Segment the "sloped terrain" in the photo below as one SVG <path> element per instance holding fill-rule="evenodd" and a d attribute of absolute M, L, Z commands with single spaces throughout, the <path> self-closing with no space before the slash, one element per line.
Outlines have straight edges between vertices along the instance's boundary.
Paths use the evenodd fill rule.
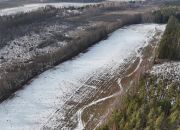
<path fill-rule="evenodd" d="M 160 42 L 159 46 L 157 46 L 157 51 L 155 51 L 156 59 L 154 59 L 155 63 L 153 67 L 144 74 L 141 77 L 140 83 L 134 86 L 125 93 L 125 97 L 121 97 L 119 101 L 121 105 L 116 109 L 109 119 L 108 123 L 98 129 L 103 130 L 111 130 L 109 129 L 118 130 L 127 130 L 131 129 L 138 130 L 179 130 L 180 128 L 180 74 L 179 51 L 180 51 L 179 44 L 179 24 L 178 20 L 174 17 L 176 14 L 170 18 L 163 36 Z M 179 16 L 176 17 L 179 18 Z"/>
<path fill-rule="evenodd" d="M 162 66 L 154 67 L 153 70 L 153 74 L 149 76 L 149 75 L 144 76 L 141 80 L 140 84 L 136 90 L 134 91 L 129 90 L 124 98 L 123 96 L 122 98 L 121 107 L 112 114 L 109 124 L 99 129 L 105 130 L 109 130 L 112 128 L 116 130 L 127 130 L 131 129 L 138 130 L 179 130 L 180 120 L 180 82 L 178 81 L 172 80 L 170 77 L 175 75 L 172 71 L 165 79 L 163 71 L 158 72 L 156 71 L 160 70 L 163 70 L 165 65 L 164 63 Z M 178 68 L 172 65 L 171 70 L 174 68 L 174 71 Z M 157 73 L 155 74 L 154 72 L 155 70 Z M 180 76 L 179 74 L 178 72 L 178 76 Z M 161 77 L 160 75 L 162 75 L 162 79 Z M 167 67 L 169 67 L 168 64 Z"/>
<path fill-rule="evenodd" d="M 26 85 L 24 89 L 16 92 L 14 96 L 0 104 L 0 116 L 3 117 L 0 121 L 2 129 L 41 129 L 39 128 L 48 129 L 72 129 L 77 127 L 78 130 L 85 128 L 86 124 L 82 117 L 84 106 L 90 106 L 109 98 L 108 96 L 114 95 L 122 89 L 118 83 L 118 77 L 121 76 L 128 66 L 127 65 L 132 63 L 135 60 L 141 58 L 141 50 L 150 43 L 149 42 L 157 30 L 164 31 L 164 25 L 149 24 L 151 25 L 135 25 L 120 29 L 111 34 L 107 39 L 100 42 L 88 50 L 87 52 L 83 53 L 71 60 L 63 63 L 58 66 L 43 73 L 36 78 L 28 85 Z M 92 114 L 88 121 L 96 119 Z M 80 116 L 78 110 L 82 110 Z M 132 38 L 129 38 L 129 34 L 131 34 Z M 99 124 L 97 121 L 95 125 Z"/>

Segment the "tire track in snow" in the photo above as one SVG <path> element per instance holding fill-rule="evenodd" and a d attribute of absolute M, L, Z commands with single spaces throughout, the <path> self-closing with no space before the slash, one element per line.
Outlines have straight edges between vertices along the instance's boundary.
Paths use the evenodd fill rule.
<path fill-rule="evenodd" d="M 122 85 L 122 83 L 121 82 L 123 78 L 129 78 L 130 77 L 135 73 L 137 72 L 140 67 L 142 62 L 143 62 L 143 55 L 141 54 L 142 50 L 139 52 L 140 48 L 135 51 L 136 53 L 137 60 L 139 58 L 140 59 L 138 64 L 136 68 L 129 74 L 125 76 L 122 78 L 119 78 L 117 82 L 120 88 L 121 89 L 122 89 L 122 93 L 124 91 Z M 97 126 L 93 129 L 96 130 L 96 128 L 98 128 L 101 124 L 102 122 L 101 121 L 96 125 Z M 144 48 L 149 45 L 147 44 L 149 43 L 148 40 L 146 40 L 146 44 L 141 48 Z M 126 91 L 127 92 L 130 88 L 129 86 Z M 127 71 L 129 67 L 130 69 L 131 64 L 127 69 Z M 113 94 L 112 96 L 116 94 L 118 93 Z M 121 91 L 119 92 L 121 95 Z M 81 130 L 83 130 L 82 128 Z"/>
<path fill-rule="evenodd" d="M 73 130 L 82 130 L 84 129 L 86 125 L 84 121 L 83 123 L 82 116 L 82 115 L 85 109 L 92 106 L 104 101 L 105 101 L 112 98 L 117 96 L 121 94 L 124 90 L 123 89 L 122 83 L 121 82 L 123 78 L 127 78 L 133 75 L 139 68 L 143 60 L 143 57 L 141 53 L 142 51 L 139 52 L 140 48 L 139 48 L 135 50 L 136 54 L 136 57 L 139 58 L 140 58 L 140 60 L 136 68 L 129 74 L 122 78 L 119 78 L 117 82 L 119 86 L 119 92 L 113 94 L 109 96 L 99 99 L 95 101 L 92 101 L 90 104 L 86 105 L 77 111 L 77 114 L 76 112 L 78 119 L 78 124 L 76 128 Z M 147 46 L 148 45 L 148 41 L 146 41 L 146 43 L 143 47 L 143 48 Z M 96 129 L 98 127 L 97 125 Z M 99 123 L 98 125 L 100 125 Z"/>
<path fill-rule="evenodd" d="M 98 97 L 96 97 L 97 90 L 93 88 L 97 87 L 99 93 L 103 90 L 101 83 L 107 87 L 106 90 L 110 90 L 111 89 L 108 82 L 111 82 L 111 80 L 106 76 L 110 76 L 111 78 L 115 78 L 116 80 L 112 81 L 114 84 L 117 81 L 120 83 L 121 80 L 117 80 L 117 75 L 119 75 L 121 73 L 117 72 L 117 69 L 119 69 L 119 66 L 122 66 L 122 64 L 127 63 L 126 59 L 129 59 L 132 56 L 135 57 L 136 56 L 136 48 L 141 47 L 145 45 L 145 41 L 149 35 L 151 37 L 154 34 L 154 32 L 148 32 L 152 30 L 153 31 L 155 27 L 158 26 L 153 24 L 152 25 L 135 25 L 118 30 L 109 36 L 109 38 L 106 40 L 100 42 L 101 42 L 92 47 L 87 53 L 81 55 L 81 56 L 74 59 L 74 60 L 65 62 L 57 66 L 55 69 L 47 71 L 42 74 L 37 79 L 34 79 L 32 83 L 26 86 L 23 90 L 19 91 L 16 93 L 16 96 L 13 99 L 11 99 L 4 102 L 0 105 L 0 116 L 3 117 L 0 120 L 1 129 L 10 129 L 13 128 L 17 130 L 17 129 L 34 129 L 37 130 L 42 128 L 43 129 L 49 130 L 51 129 L 62 129 L 63 128 L 67 130 L 72 129 L 77 123 L 76 114 L 79 109 L 77 108 L 84 107 L 82 106 L 83 104 L 87 103 L 87 100 L 89 105 L 83 109 L 81 109 L 82 111 L 79 112 L 79 117 L 81 117 L 83 113 L 83 111 L 87 108 L 98 103 L 109 99 L 113 97 L 112 95 L 110 97 L 106 97 L 100 100 L 95 101 L 95 99 L 98 99 Z M 99 85 L 96 86 L 96 82 L 91 84 L 90 82 L 96 80 L 96 79 L 100 79 L 100 82 Z M 103 95 L 113 93 L 108 91 L 104 91 Z M 120 90 L 118 88 L 116 83 L 116 91 Z M 94 99 L 94 103 L 90 102 Z M 123 72 L 127 66 L 123 69 Z M 83 126 L 88 124 L 82 124 Z M 107 80 L 103 78 L 107 78 Z M 93 85 L 93 86 L 89 86 L 89 85 Z M 131 37 L 128 36 L 131 35 Z M 81 118 L 79 118 L 81 120 Z"/>

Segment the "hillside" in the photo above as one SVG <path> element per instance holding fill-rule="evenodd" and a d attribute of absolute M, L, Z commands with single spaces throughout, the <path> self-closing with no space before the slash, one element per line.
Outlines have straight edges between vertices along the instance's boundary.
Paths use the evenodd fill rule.
<path fill-rule="evenodd" d="M 180 64 L 178 61 L 179 51 L 179 26 L 180 8 L 177 6 L 166 6 L 164 2 L 152 0 L 144 2 L 121 2 L 85 3 L 76 3 L 66 6 L 62 3 L 44 4 L 45 0 L 40 4 L 30 4 L 39 2 L 39 0 L 34 0 L 30 1 L 26 0 L 0 0 L 0 7 L 4 8 L 19 5 L 18 7 L 3 9 L 0 10 L 0 117 L 0 125 L 3 130 L 10 129 L 36 129 L 50 130 L 59 129 L 92 130 L 102 126 L 101 130 L 179 130 L 180 120 L 179 102 L 180 84 Z M 166 59 L 166 63 L 153 65 L 158 58 Z M 29 5 L 19 7 L 22 3 Z M 168 21 L 167 29 L 163 35 L 166 25 Z M 2 5 L 3 1 L 6 5 Z"/>
<path fill-rule="evenodd" d="M 102 128 L 99 130 L 111 130 L 111 128 L 114 128 L 114 130 L 168 130 L 179 130 L 180 120 L 180 82 L 176 81 L 177 82 L 171 82 L 171 80 L 164 82 L 166 80 L 155 76 L 147 76 L 142 79 L 140 86 L 136 92 L 137 93 L 131 93 L 133 92 L 128 93 L 121 104 L 123 104 L 121 108 L 113 113 L 113 114 L 108 125 L 106 125 Z"/>
<path fill-rule="evenodd" d="M 105 125 L 99 128 L 98 130 L 180 130 L 180 61 L 179 63 L 180 58 L 179 33 L 180 29 L 179 22 L 174 16 L 171 16 L 168 21 L 168 23 L 165 31 L 160 42 L 158 50 L 158 57 L 161 61 L 161 59 L 171 60 L 171 62 L 165 62 L 161 64 L 154 65 L 152 69 L 142 76 L 139 85 L 135 86 L 128 90 L 120 100 L 119 98 L 119 104 L 121 104 L 112 114 Z"/>

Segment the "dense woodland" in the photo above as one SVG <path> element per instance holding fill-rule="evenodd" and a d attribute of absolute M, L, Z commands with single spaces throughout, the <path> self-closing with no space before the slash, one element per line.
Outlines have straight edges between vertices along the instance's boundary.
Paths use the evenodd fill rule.
<path fill-rule="evenodd" d="M 180 130 L 180 84 L 177 82 L 166 81 L 166 82 L 158 77 L 150 76 L 146 76 L 144 77 L 143 77 L 140 84 L 135 93 L 133 92 L 128 92 L 121 103 L 122 104 L 120 108 L 114 112 L 108 124 L 99 129 L 100 130 L 112 130 L 110 129 L 117 130 Z M 159 79 L 157 82 L 157 78 Z"/>
<path fill-rule="evenodd" d="M 159 56 L 157 56 L 161 59 L 179 60 L 180 60 L 180 24 L 178 19 L 176 19 L 173 15 L 169 20 L 164 34 L 162 39 L 160 43 L 159 50 Z"/>
<path fill-rule="evenodd" d="M 178 19 L 180 19 L 180 7 L 178 6 L 169 6 L 165 7 L 159 10 L 154 11 L 153 14 L 154 18 L 154 22 L 159 23 L 167 23 L 170 17 L 173 16 L 174 16 Z"/>

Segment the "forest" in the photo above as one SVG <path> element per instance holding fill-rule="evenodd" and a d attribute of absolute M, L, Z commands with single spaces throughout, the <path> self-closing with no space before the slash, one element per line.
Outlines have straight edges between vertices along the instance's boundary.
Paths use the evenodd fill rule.
<path fill-rule="evenodd" d="M 179 52 L 180 48 L 180 25 L 179 21 L 176 17 L 172 16 L 171 17 L 168 22 L 165 32 L 162 39 L 160 43 L 159 49 L 159 53 L 158 57 L 161 59 L 179 60 L 180 60 L 180 50 Z"/>
<path fill-rule="evenodd" d="M 111 118 L 108 124 L 99 129 L 100 130 L 111 130 L 109 129 L 114 128 L 117 130 L 171 130 L 179 130 L 180 120 L 180 86 L 179 82 L 174 82 L 168 81 L 164 82 L 164 79 L 157 77 L 146 75 L 141 80 L 141 82 L 135 93 L 129 92 L 126 95 L 121 103 L 122 104 L 121 108 L 120 108 L 113 113 Z M 157 78 L 159 79 L 157 83 Z"/>
<path fill-rule="evenodd" d="M 166 79 L 163 75 L 159 76 L 148 73 L 142 76 L 139 85 L 132 88 L 126 93 L 124 95 L 120 101 L 121 106 L 113 112 L 110 118 L 107 123 L 98 129 L 99 130 L 158 130 L 180 130 L 180 82 L 175 80 L 175 77 L 171 79 L 167 78 Z M 166 15 L 163 10 L 155 12 L 155 16 L 161 21 L 157 21 L 162 23 L 168 20 L 167 26 L 165 31 L 161 39 L 159 44 L 157 57 L 159 61 L 164 59 L 172 61 L 180 61 L 180 48 L 179 44 L 180 32 L 179 15 L 171 12 L 176 12 L 170 9 Z M 173 70 L 169 75 L 173 75 Z M 171 17 L 170 14 L 174 14 Z"/>

